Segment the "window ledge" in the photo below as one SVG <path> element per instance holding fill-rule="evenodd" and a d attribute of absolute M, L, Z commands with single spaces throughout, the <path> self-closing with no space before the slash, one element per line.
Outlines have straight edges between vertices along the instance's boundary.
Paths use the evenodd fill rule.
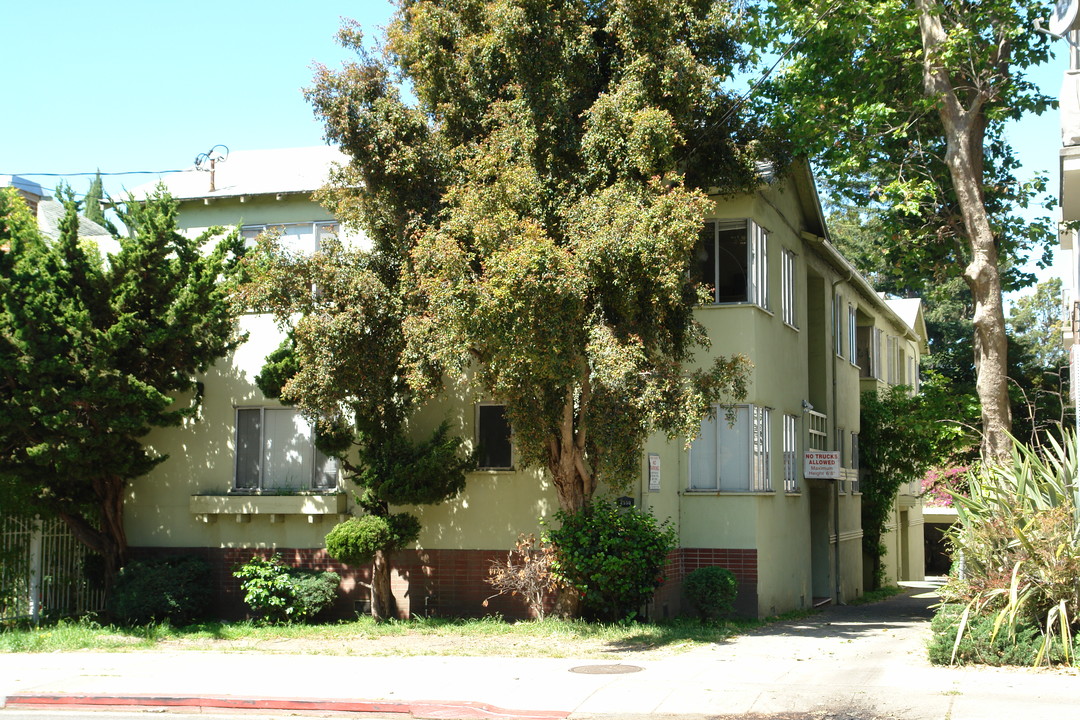
<path fill-rule="evenodd" d="M 690 496 L 717 496 L 715 497 L 748 496 L 756 497 L 765 496 L 772 496 L 776 494 L 776 490 L 748 491 L 750 490 L 726 491 L 695 489 L 685 489 L 684 494 Z"/>
<path fill-rule="evenodd" d="M 775 317 L 775 312 L 756 303 L 747 301 L 710 303 L 696 305 L 695 308 L 700 309 L 743 308 L 748 308 L 755 309 L 771 317 Z"/>
<path fill-rule="evenodd" d="M 331 515 L 345 513 L 347 505 L 347 497 L 345 493 L 271 495 L 246 494 L 242 495 L 194 495 L 189 497 L 189 510 L 194 515 L 214 515 L 227 514 L 242 515 L 259 514 L 282 515 Z"/>

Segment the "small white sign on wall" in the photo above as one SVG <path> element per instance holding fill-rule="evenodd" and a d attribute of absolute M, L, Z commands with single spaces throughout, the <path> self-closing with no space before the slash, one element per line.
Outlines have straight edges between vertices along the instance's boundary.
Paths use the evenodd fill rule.
<path fill-rule="evenodd" d="M 840 479 L 840 451 L 821 451 L 813 450 L 804 452 L 804 477 L 808 479 Z"/>
<path fill-rule="evenodd" d="M 659 454 L 653 453 L 648 453 L 649 471 L 649 492 L 660 492 L 660 458 Z"/>

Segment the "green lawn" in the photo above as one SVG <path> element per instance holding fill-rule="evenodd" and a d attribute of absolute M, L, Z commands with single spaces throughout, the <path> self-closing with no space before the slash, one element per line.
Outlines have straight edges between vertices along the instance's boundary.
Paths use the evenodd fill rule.
<path fill-rule="evenodd" d="M 781 620 L 808 616 L 814 611 L 802 611 L 764 620 L 735 620 L 706 624 L 685 618 L 655 623 L 590 623 L 578 620 L 547 619 L 543 621 L 513 622 L 494 617 L 472 620 L 435 618 L 377 623 L 365 616 L 352 621 L 323 624 L 265 625 L 252 622 L 208 622 L 177 628 L 165 624 L 125 627 L 99 623 L 92 618 L 65 620 L 33 628 L 17 627 L 0 630 L 0 652 L 125 651 L 205 651 L 332 654 L 337 655 L 446 655 L 611 658 L 645 658 L 680 652 L 699 646 L 720 642 L 730 637 Z M 856 603 L 877 602 L 903 591 L 896 586 L 865 594 Z"/>
<path fill-rule="evenodd" d="M 64 621 L 35 628 L 13 628 L 0 632 L 0 652 L 206 650 L 244 652 L 294 652 L 348 655 L 497 655 L 543 657 L 586 657 L 643 656 L 679 652 L 700 645 L 718 642 L 769 621 L 730 621 L 705 625 L 695 620 L 676 620 L 652 624 L 627 622 L 613 624 L 587 623 L 582 621 L 548 620 L 540 622 L 508 622 L 495 618 L 472 620 L 430 619 L 376 623 L 365 617 L 353 621 L 329 624 L 268 626 L 247 622 L 209 622 L 176 629 L 166 624 L 137 627 L 121 627 L 100 624 L 90 619 Z"/>

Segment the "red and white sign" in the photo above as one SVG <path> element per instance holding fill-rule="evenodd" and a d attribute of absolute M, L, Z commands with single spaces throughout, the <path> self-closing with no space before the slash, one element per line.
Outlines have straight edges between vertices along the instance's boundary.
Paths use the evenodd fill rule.
<path fill-rule="evenodd" d="M 814 450 L 804 452 L 804 477 L 808 479 L 840 479 L 840 451 L 820 451 Z"/>

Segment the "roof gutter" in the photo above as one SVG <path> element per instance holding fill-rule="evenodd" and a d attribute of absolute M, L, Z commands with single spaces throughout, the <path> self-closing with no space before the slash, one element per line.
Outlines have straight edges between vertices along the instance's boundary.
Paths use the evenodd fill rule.
<path fill-rule="evenodd" d="M 898 326 L 904 329 L 904 333 L 907 338 L 917 343 L 921 341 L 914 329 L 909 327 L 907 323 L 892 310 L 848 260 L 825 238 L 803 230 L 802 238 L 818 251 L 819 255 L 840 274 L 846 276 L 847 282 L 855 287 L 858 292 Z"/>

